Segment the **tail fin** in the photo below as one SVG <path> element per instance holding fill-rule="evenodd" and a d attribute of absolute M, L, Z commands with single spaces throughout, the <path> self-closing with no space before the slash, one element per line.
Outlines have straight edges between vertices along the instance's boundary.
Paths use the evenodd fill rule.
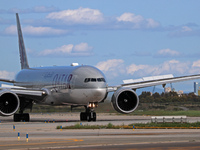
<path fill-rule="evenodd" d="M 18 34 L 19 48 L 20 57 L 21 69 L 28 69 L 29 67 L 28 61 L 26 53 L 25 45 L 24 44 L 22 32 L 20 23 L 18 13 L 16 13 L 17 27 Z"/>

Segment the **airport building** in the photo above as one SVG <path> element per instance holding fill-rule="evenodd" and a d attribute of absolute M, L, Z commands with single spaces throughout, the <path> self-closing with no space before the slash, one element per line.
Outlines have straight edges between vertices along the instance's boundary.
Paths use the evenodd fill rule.
<path fill-rule="evenodd" d="M 165 93 L 174 92 L 176 92 L 180 98 L 182 96 L 184 92 L 181 90 L 180 89 L 177 93 L 174 88 L 168 87 L 167 86 L 164 90 Z"/>
<path fill-rule="evenodd" d="M 200 95 L 200 90 L 198 82 L 194 82 L 194 94 L 196 95 Z"/>

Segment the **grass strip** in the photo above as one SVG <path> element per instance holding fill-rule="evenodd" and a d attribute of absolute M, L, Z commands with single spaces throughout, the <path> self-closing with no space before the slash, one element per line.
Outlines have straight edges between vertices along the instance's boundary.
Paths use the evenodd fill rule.
<path fill-rule="evenodd" d="M 199 110 L 195 110 L 181 111 L 174 111 L 158 110 L 154 111 L 156 110 L 149 110 L 143 111 L 137 110 L 132 113 L 130 114 L 133 115 L 143 115 L 158 116 L 173 116 L 180 115 L 184 115 L 188 117 L 198 117 L 200 116 L 200 112 Z"/>
<path fill-rule="evenodd" d="M 130 126 L 133 126 L 134 125 L 137 129 L 142 128 L 170 128 L 168 129 L 173 128 L 189 128 L 187 129 L 192 128 L 190 129 L 195 128 L 200 128 L 200 122 L 191 123 L 185 122 L 186 123 L 174 122 L 175 123 L 171 122 L 168 122 L 164 123 L 148 123 L 144 124 L 142 123 L 130 124 Z"/>
<path fill-rule="evenodd" d="M 147 124 L 140 123 L 125 125 L 114 125 L 110 123 L 109 123 L 106 125 L 83 125 L 79 123 L 75 124 L 76 125 L 62 127 L 62 129 L 133 129 L 133 125 L 135 129 L 173 129 L 200 129 L 200 122 L 190 123 L 179 123 L 175 122 L 177 123 L 145 123 Z M 61 127 L 62 126 L 57 126 L 57 129 L 60 129 Z"/>

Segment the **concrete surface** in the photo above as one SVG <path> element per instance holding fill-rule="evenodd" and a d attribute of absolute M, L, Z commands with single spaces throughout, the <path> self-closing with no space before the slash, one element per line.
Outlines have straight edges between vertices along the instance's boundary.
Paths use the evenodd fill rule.
<path fill-rule="evenodd" d="M 79 113 L 56 113 L 51 114 L 31 114 L 31 122 L 20 122 L 16 123 L 12 121 L 12 117 L 0 117 L 1 122 L 0 127 L 0 150 L 7 149 L 75 149 L 200 149 L 200 129 L 135 129 L 134 131 L 131 129 L 99 129 L 91 130 L 93 129 L 85 130 L 63 130 L 61 131 L 55 128 L 60 125 L 65 126 L 72 125 L 80 123 L 79 118 Z M 151 121 L 151 116 L 133 116 L 109 114 L 98 114 L 98 118 L 96 122 L 81 122 L 84 126 L 84 124 L 88 124 L 90 125 L 97 124 L 99 125 L 111 123 L 115 125 L 120 125 L 124 124 L 127 125 L 132 123 L 141 122 L 145 123 Z M 187 119 L 190 122 L 200 121 L 200 117 L 191 117 Z M 18 131 L 20 134 L 20 140 L 18 140 Z M 26 135 L 27 133 L 29 137 L 27 142 Z M 13 124 L 15 127 L 15 132 L 13 129 Z M 54 119 L 55 123 L 52 123 Z"/>

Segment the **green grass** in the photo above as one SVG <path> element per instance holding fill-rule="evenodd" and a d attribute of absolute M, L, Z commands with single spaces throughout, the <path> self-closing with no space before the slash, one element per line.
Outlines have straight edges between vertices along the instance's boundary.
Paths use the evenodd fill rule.
<path fill-rule="evenodd" d="M 64 129 L 118 129 L 123 128 L 123 125 L 119 126 L 121 125 L 117 125 L 117 126 L 110 123 L 109 123 L 106 125 L 87 125 L 89 124 L 85 125 L 82 125 L 79 123 L 76 124 L 71 126 L 66 126 L 61 128 Z M 60 129 L 61 126 L 57 126 L 57 129 Z"/>
<path fill-rule="evenodd" d="M 78 123 L 76 124 L 75 125 L 62 127 L 62 129 L 133 129 L 133 127 L 134 125 L 136 129 L 139 128 L 163 128 L 161 127 L 166 128 L 200 128 L 200 122 L 190 123 L 179 123 L 175 122 L 177 123 L 145 123 L 147 124 L 140 123 L 125 125 L 114 125 L 110 123 L 109 123 L 106 125 L 82 125 Z M 57 129 L 60 129 L 61 126 L 57 126 Z"/>
<path fill-rule="evenodd" d="M 170 111 L 162 110 L 146 111 L 138 111 L 138 110 L 130 114 L 133 115 L 149 115 L 153 116 L 151 115 L 156 116 L 169 116 L 180 115 L 184 115 L 190 117 L 199 117 L 200 115 L 200 111 L 195 110 L 181 111 Z"/>
<path fill-rule="evenodd" d="M 190 123 L 183 123 L 178 122 L 174 123 L 149 123 L 143 124 L 141 123 L 131 124 L 128 126 L 133 126 L 133 125 L 137 127 L 182 127 L 187 128 L 196 127 L 200 127 L 200 122 Z"/>

